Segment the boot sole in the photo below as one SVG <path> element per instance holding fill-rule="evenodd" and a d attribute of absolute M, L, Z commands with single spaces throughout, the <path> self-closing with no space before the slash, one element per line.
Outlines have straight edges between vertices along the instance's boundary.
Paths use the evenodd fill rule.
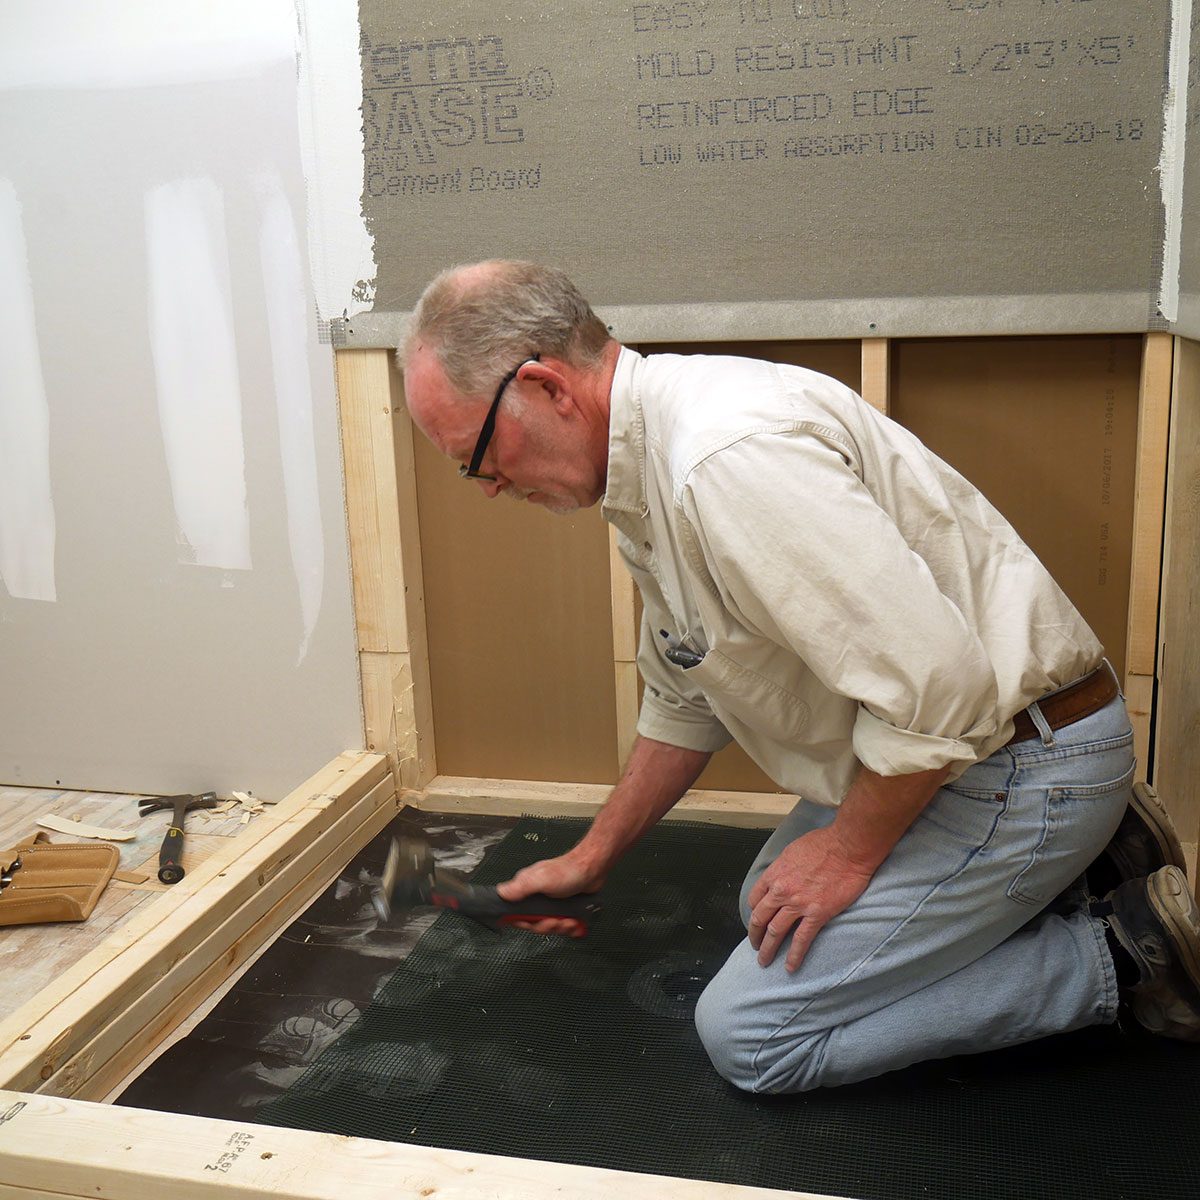
<path fill-rule="evenodd" d="M 1147 894 L 1158 918 L 1171 934 L 1174 947 L 1194 987 L 1200 994 L 1200 913 L 1189 891 L 1187 878 L 1179 868 L 1172 865 L 1159 870 L 1147 880 Z"/>
<path fill-rule="evenodd" d="M 1164 865 L 1174 866 L 1186 876 L 1186 862 L 1181 843 L 1169 814 L 1159 799 L 1156 791 L 1147 784 L 1139 782 L 1133 786 L 1130 805 L 1152 836 L 1157 846 Z M 1138 873 L 1133 864 L 1127 861 L 1115 846 L 1109 849 L 1109 857 L 1123 878 L 1132 878 Z"/>

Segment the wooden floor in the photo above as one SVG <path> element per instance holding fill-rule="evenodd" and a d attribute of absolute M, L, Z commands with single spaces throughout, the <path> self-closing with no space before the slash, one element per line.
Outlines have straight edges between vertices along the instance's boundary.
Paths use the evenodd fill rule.
<path fill-rule="evenodd" d="M 129 831 L 137 834 L 133 841 L 118 843 L 121 870 L 142 871 L 148 876 L 146 882 L 135 885 L 112 880 L 86 922 L 2 927 L 0 931 L 0 971 L 7 984 L 0 992 L 0 1020 L 12 1013 L 64 970 L 123 925 L 139 908 L 169 889 L 157 880 L 158 852 L 170 818 L 165 811 L 141 819 L 138 814 L 138 796 L 119 794 L 4 787 L 0 787 L 0 851 L 39 831 L 37 820 L 46 813 L 108 829 Z M 199 864 L 220 844 L 244 830 L 242 810 L 236 809 L 225 815 L 195 812 L 188 816 L 185 831 L 185 869 Z M 82 840 L 47 829 L 47 838 L 55 844 Z"/>

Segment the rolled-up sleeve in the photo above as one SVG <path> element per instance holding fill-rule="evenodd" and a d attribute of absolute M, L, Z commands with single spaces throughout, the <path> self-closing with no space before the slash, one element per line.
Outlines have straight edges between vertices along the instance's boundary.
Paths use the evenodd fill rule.
<path fill-rule="evenodd" d="M 851 740 L 859 762 L 882 775 L 909 774 L 977 760 L 982 744 L 996 732 L 997 681 L 984 646 L 950 595 L 941 590 L 929 564 L 908 544 L 890 515 L 878 504 L 856 471 L 852 453 L 808 431 L 755 433 L 708 456 L 694 468 L 680 499 L 681 513 L 703 566 L 723 600 L 749 627 L 798 655 L 826 688 L 859 703 Z"/>

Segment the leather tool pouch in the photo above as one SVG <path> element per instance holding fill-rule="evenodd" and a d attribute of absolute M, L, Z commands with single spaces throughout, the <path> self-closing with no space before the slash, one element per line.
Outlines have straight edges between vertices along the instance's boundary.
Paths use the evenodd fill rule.
<path fill-rule="evenodd" d="M 49 922 L 80 921 L 88 918 L 119 863 L 119 849 L 112 844 L 50 844 L 41 833 L 9 850 L 0 852 L 0 868 L 6 881 L 0 889 L 0 926 Z"/>

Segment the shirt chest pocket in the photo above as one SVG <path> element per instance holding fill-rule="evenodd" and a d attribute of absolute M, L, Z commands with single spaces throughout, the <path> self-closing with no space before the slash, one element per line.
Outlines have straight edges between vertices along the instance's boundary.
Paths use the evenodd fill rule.
<path fill-rule="evenodd" d="M 809 720 L 810 710 L 806 702 L 776 682 L 736 662 L 718 650 L 710 650 L 698 665 L 686 671 L 687 679 L 701 688 L 716 714 L 723 719 L 730 717 L 757 734 L 782 742 L 789 742 L 798 738 Z"/>

